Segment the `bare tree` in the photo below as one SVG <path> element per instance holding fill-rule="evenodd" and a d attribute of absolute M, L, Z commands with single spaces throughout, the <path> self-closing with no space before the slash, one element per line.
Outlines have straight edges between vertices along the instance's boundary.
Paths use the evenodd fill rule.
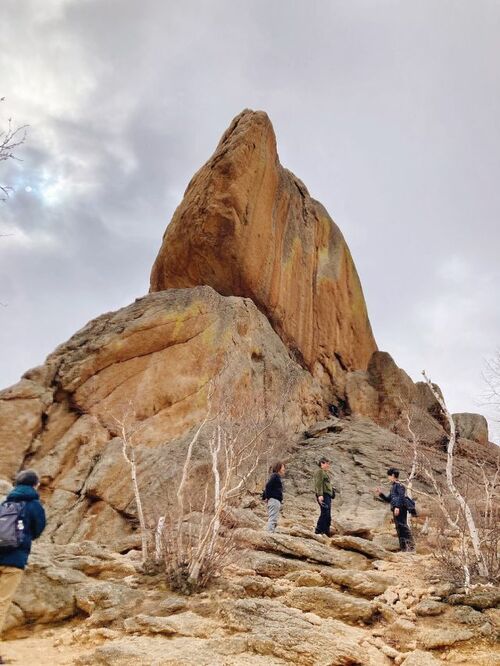
<path fill-rule="evenodd" d="M 449 493 L 454 501 L 457 512 L 457 518 L 453 518 L 450 511 L 446 508 L 446 503 L 441 501 L 440 505 L 448 523 L 453 530 L 460 532 L 459 515 L 464 516 L 467 532 L 462 532 L 462 545 L 466 556 L 466 541 L 470 542 L 476 565 L 481 576 L 487 579 L 489 573 L 485 555 L 481 548 L 481 541 L 479 532 L 470 506 L 466 499 L 456 486 L 454 476 L 454 465 L 455 447 L 457 438 L 455 424 L 442 396 L 436 389 L 424 371 L 423 376 L 427 384 L 441 408 L 446 418 L 449 429 L 446 466 L 446 482 Z M 470 582 L 470 566 L 465 556 L 464 564 L 465 580 L 467 586 Z M 438 496 L 442 499 L 442 494 L 429 470 L 427 474 L 431 481 Z"/>
<path fill-rule="evenodd" d="M 174 588 L 186 592 L 204 587 L 223 565 L 235 547 L 231 530 L 227 529 L 233 503 L 245 490 L 273 446 L 285 440 L 276 420 L 287 399 L 294 378 L 293 373 L 271 412 L 262 405 L 248 404 L 248 398 L 243 395 L 238 407 L 239 415 L 233 413 L 230 404 L 231 383 L 223 373 L 210 388 L 208 414 L 193 435 L 188 445 L 177 491 L 168 508 L 158 520 L 158 530 L 163 523 L 162 557 L 167 577 Z M 195 508 L 189 498 L 193 497 L 193 487 L 200 501 Z"/>
<path fill-rule="evenodd" d="M 11 118 L 8 118 L 7 122 L 7 126 L 4 130 L 0 130 L 0 162 L 6 161 L 12 159 L 18 159 L 15 153 L 18 148 L 25 142 L 27 130 L 27 125 L 19 126 L 14 125 Z M 0 201 L 4 201 L 8 196 L 12 188 L 6 185 L 0 184 Z M 0 98 L 0 102 L 5 102 L 5 97 Z"/>
<path fill-rule="evenodd" d="M 498 424 L 500 421 L 500 349 L 498 349 L 493 357 L 484 361 L 483 378 L 486 385 L 486 389 L 484 393 L 484 402 L 490 407 L 492 419 Z"/>
<path fill-rule="evenodd" d="M 141 536 L 142 554 L 142 561 L 144 565 L 148 561 L 150 556 L 149 547 L 149 531 L 146 522 L 142 499 L 138 480 L 135 450 L 137 443 L 137 438 L 141 429 L 141 424 L 137 422 L 131 403 L 125 412 L 120 416 L 112 416 L 111 418 L 116 428 L 122 444 L 122 455 L 130 470 L 131 479 L 137 511 L 137 516 L 139 523 Z"/>

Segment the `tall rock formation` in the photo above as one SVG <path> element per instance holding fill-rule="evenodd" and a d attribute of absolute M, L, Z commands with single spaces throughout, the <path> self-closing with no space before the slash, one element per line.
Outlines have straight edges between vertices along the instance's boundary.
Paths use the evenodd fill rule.
<path fill-rule="evenodd" d="M 208 284 L 221 294 L 250 297 L 268 318 L 280 337 L 308 369 L 326 385 L 333 384 L 334 392 L 343 386 L 344 372 L 350 370 L 365 370 L 376 345 L 372 332 L 360 283 L 350 252 L 340 231 L 321 204 L 311 198 L 303 183 L 279 163 L 273 126 L 265 113 L 245 110 L 233 120 L 210 159 L 194 176 L 164 235 L 162 244 L 151 274 L 151 291 Z"/>
<path fill-rule="evenodd" d="M 166 233 L 151 275 L 151 293 L 119 311 L 101 315 L 57 348 L 40 367 L 28 371 L 17 385 L 0 392 L 0 481 L 10 479 L 19 469 L 31 465 L 39 469 L 50 518 L 46 537 L 58 543 L 95 538 L 125 549 L 136 510 L 127 465 L 123 456 L 117 419 L 127 419 L 130 431 L 139 432 L 137 463 L 140 482 L 150 498 L 157 497 L 180 468 L 193 432 L 213 407 L 208 388 L 224 374 L 224 412 L 228 422 L 261 415 L 267 420 L 279 407 L 279 420 L 287 430 L 280 440 L 291 441 L 296 434 L 327 414 L 327 402 L 335 402 L 407 437 L 409 413 L 427 443 L 440 442 L 446 434 L 439 420 L 439 407 L 426 388 L 413 383 L 388 355 L 376 350 L 359 279 L 343 236 L 320 203 L 311 199 L 304 185 L 279 163 L 273 129 L 266 113 L 245 111 L 232 122 L 211 159 L 194 177 Z M 461 435 L 485 442 L 488 434 L 482 422 L 457 414 L 457 427 Z"/>

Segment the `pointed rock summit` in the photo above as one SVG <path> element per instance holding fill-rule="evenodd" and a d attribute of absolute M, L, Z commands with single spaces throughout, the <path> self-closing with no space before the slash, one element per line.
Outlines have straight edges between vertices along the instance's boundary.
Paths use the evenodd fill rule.
<path fill-rule="evenodd" d="M 297 177 L 280 164 L 273 127 L 267 114 L 261 111 L 244 110 L 233 121 L 222 137 L 212 157 L 194 176 L 164 235 L 162 245 L 152 270 L 150 292 L 207 285 L 224 295 L 249 297 L 268 318 L 274 329 L 300 362 L 326 385 L 343 386 L 345 371 L 366 370 L 371 355 L 377 348 L 371 329 L 361 285 L 348 247 L 339 229 L 321 204 L 310 197 L 306 187 Z"/>

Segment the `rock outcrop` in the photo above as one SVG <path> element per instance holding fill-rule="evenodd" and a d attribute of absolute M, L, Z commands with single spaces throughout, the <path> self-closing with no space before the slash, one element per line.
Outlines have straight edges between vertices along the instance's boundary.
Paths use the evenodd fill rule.
<path fill-rule="evenodd" d="M 441 651 L 458 650 L 461 663 L 489 666 L 500 624 L 498 589 L 478 586 L 469 595 L 452 583 L 429 585 L 436 573 L 430 542 L 418 541 L 418 555 L 393 553 L 398 548 L 388 507 L 373 496 L 389 465 L 401 467 L 412 455 L 411 437 L 429 445 L 444 442 L 448 426 L 427 384 L 413 382 L 388 354 L 376 350 L 359 281 L 345 241 L 323 207 L 310 197 L 304 185 L 279 163 L 273 129 L 265 113 L 245 111 L 233 121 L 209 162 L 194 176 L 166 234 L 151 276 L 151 293 L 125 308 L 94 319 L 12 387 L 0 392 L 0 496 L 8 491 L 13 474 L 21 467 L 35 466 L 42 478 L 42 496 L 48 509 L 48 528 L 37 544 L 6 624 L 11 636 L 26 626 L 71 622 L 65 630 L 69 646 L 78 645 L 67 662 L 42 653 L 48 664 L 224 664 L 228 666 L 299 664 L 303 666 L 432 664 Z M 271 433 L 286 454 L 285 502 L 276 534 L 264 532 L 266 508 L 258 499 L 269 459 L 261 462 L 262 477 L 242 487 L 241 497 L 220 515 L 229 551 L 239 550 L 206 592 L 182 598 L 168 589 L 164 572 L 153 574 L 161 559 L 142 567 L 134 492 L 122 443 L 134 446 L 138 482 L 150 528 L 169 508 L 193 434 L 206 417 L 216 415 L 225 428 L 237 427 L 239 437 L 249 422 L 267 423 L 265 456 L 270 456 Z M 194 489 L 182 524 L 194 538 L 213 491 L 201 482 L 209 470 L 229 467 L 229 456 L 207 466 L 207 437 L 202 431 L 190 461 Z M 322 456 L 331 459 L 335 494 L 333 537 L 313 533 L 318 509 L 311 478 Z M 461 452 L 480 443 L 484 463 L 493 465 L 498 451 L 489 443 L 485 421 L 479 415 L 457 414 L 455 418 Z M 430 514 L 429 487 L 414 479 L 421 515 Z M 13 643 L 2 648 L 3 656 L 33 662 L 37 657 Z M 437 477 L 444 468 L 444 454 L 435 446 L 433 465 Z M 50 643 L 56 652 L 63 645 L 58 637 Z M 462 473 L 471 474 L 465 454 Z"/>
<path fill-rule="evenodd" d="M 151 274 L 151 291 L 208 284 L 221 294 L 250 297 L 267 317 L 281 338 L 314 375 L 323 379 L 325 385 L 343 386 L 343 372 L 350 370 L 365 370 L 376 345 L 371 329 L 361 286 L 350 252 L 340 231 L 321 204 L 311 198 L 304 184 L 279 163 L 273 126 L 265 113 L 246 110 L 234 119 L 211 158 L 194 176 L 164 235 L 163 242 Z"/>
<path fill-rule="evenodd" d="M 46 387 L 25 378 L 15 385 L 0 392 L 0 475 L 10 478 L 19 470 L 20 466 L 31 446 L 33 438 L 42 431 L 44 414 L 52 401 L 52 391 Z"/>
<path fill-rule="evenodd" d="M 481 445 L 486 445 L 489 440 L 488 424 L 486 418 L 480 414 L 468 413 L 459 413 L 453 414 L 453 418 L 456 428 L 458 436 L 465 439 L 475 442 Z"/>
<path fill-rule="evenodd" d="M 35 466 L 41 475 L 50 517 L 48 535 L 58 543 L 91 539 L 126 547 L 131 530 L 129 518 L 136 515 L 128 467 L 121 453 L 120 421 L 133 432 L 140 428 L 140 449 L 137 456 L 141 483 L 152 492 L 178 472 L 189 434 L 207 416 L 209 388 L 222 369 L 224 376 L 224 409 L 234 415 L 246 412 L 270 419 L 277 406 L 289 432 L 302 429 L 322 412 L 322 398 L 313 378 L 294 361 L 264 316 L 249 299 L 221 296 L 208 287 L 152 293 L 127 307 L 95 319 L 49 356 L 44 365 L 29 372 L 19 384 L 0 393 L 0 420 L 8 447 L 2 447 L 0 474 L 6 478 L 26 463 Z"/>
<path fill-rule="evenodd" d="M 445 422 L 439 405 L 429 388 L 424 382 L 414 383 L 404 370 L 398 367 L 388 352 L 375 351 L 370 359 L 367 370 L 348 373 L 346 377 L 345 394 L 348 407 L 353 414 L 365 416 L 384 427 L 392 429 L 401 436 L 411 439 L 413 432 L 419 441 L 431 444 L 441 443 L 446 439 Z"/>

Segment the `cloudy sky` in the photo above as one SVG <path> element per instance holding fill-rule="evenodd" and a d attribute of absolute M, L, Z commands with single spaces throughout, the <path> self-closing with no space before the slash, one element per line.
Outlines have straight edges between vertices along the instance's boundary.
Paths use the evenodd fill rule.
<path fill-rule="evenodd" d="M 500 46 L 500 3 L 496 0 L 397 0 L 329 0 L 2 0 L 0 33 L 0 117 L 3 128 L 9 116 L 31 128 L 19 162 L 0 163 L 0 183 L 13 186 L 14 192 L 0 213 L 0 255 L 0 386 L 10 385 L 91 318 L 124 305 L 147 292 L 150 269 L 165 228 L 192 174 L 209 156 L 232 117 L 245 107 L 267 110 L 275 127 L 281 161 L 305 182 L 313 196 L 324 203 L 348 241 L 361 278 L 376 339 L 415 380 L 423 368 L 442 386 L 452 411 L 477 411 L 483 389 L 482 364 L 500 345 Z"/>

